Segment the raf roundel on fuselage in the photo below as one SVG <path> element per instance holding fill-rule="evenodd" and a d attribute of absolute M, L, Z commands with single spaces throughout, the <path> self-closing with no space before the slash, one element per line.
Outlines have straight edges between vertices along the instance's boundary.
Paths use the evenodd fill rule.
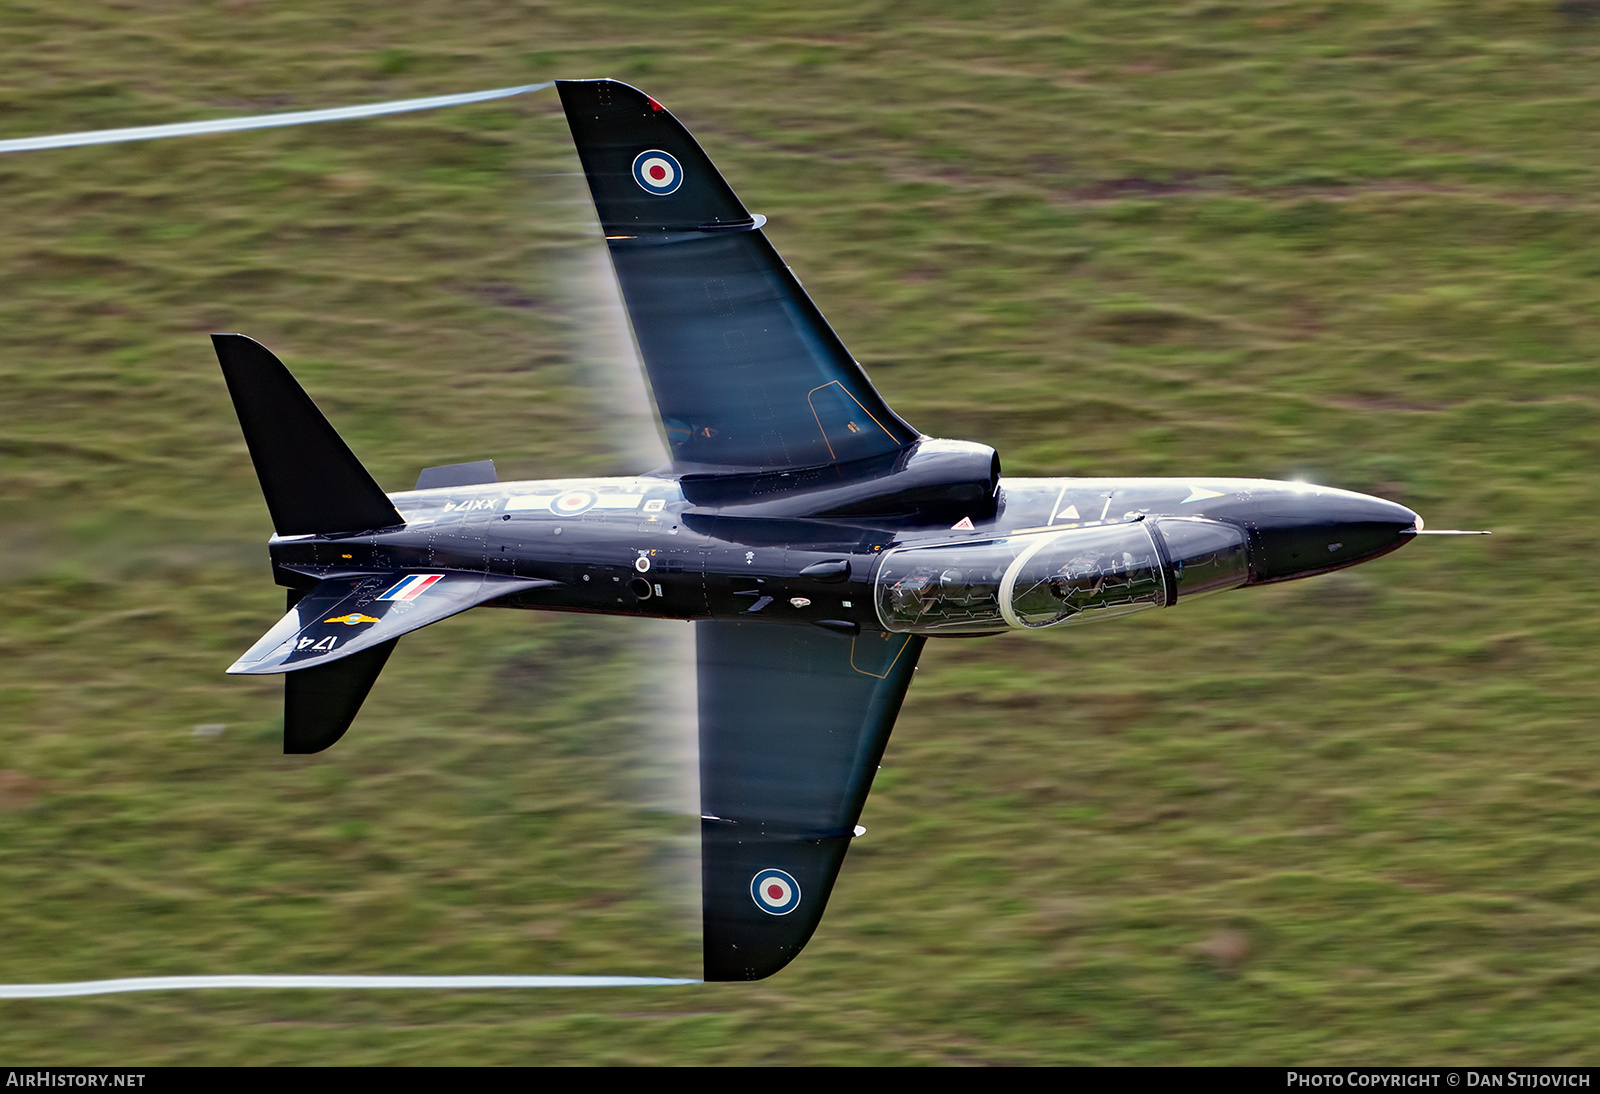
<path fill-rule="evenodd" d="M 651 193 L 664 196 L 675 192 L 681 184 L 683 176 L 682 168 L 676 159 L 668 153 L 658 150 L 642 151 L 635 159 L 632 166 L 633 176 L 641 187 Z"/>

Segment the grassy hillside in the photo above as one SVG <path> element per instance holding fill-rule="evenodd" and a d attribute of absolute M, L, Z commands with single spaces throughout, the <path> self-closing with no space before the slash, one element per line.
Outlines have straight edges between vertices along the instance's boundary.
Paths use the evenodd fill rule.
<path fill-rule="evenodd" d="M 334 104 L 605 74 L 645 87 L 693 128 L 895 408 L 926 433 L 993 443 L 1012 474 L 1292 475 L 1403 500 L 1436 527 L 1492 527 L 1491 541 L 1428 541 L 1356 571 L 1066 634 L 929 645 L 822 930 L 791 969 L 762 984 L 623 992 L 174 995 L 0 1004 L 0 1058 L 72 1063 L 981 1062 L 1574 1062 L 1592 1059 L 1600 981 L 1600 743 L 1595 736 L 1598 577 L 1586 565 L 1600 530 L 1600 152 L 1600 22 L 1583 3 L 881 4 L 726 6 L 521 3 L 0 3 L 0 137 Z M 607 413 L 591 279 L 596 244 L 556 100 L 549 94 L 460 110 L 292 130 L 0 157 L 0 581 L 0 981 L 211 971 L 691 972 L 697 955 L 654 743 L 666 691 L 626 623 L 483 611 L 406 638 L 346 742 L 312 759 L 278 754 L 279 685 L 221 673 L 282 611 L 264 564 L 268 522 L 205 333 L 241 329 L 279 350 L 386 488 L 405 488 L 423 465 L 494 456 L 504 478 L 628 469 L 596 422 Z"/>

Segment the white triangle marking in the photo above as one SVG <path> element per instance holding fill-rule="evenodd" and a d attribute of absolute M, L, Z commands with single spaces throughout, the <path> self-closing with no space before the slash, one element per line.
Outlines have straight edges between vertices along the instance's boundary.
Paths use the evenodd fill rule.
<path fill-rule="evenodd" d="M 1181 504 L 1186 504 L 1195 501 L 1224 496 L 1223 492 L 1215 491 L 1192 485 L 1190 487 L 1190 493 Z"/>
<path fill-rule="evenodd" d="M 975 526 L 969 517 L 964 517 L 959 521 L 951 526 L 951 530 L 974 530 Z"/>
<path fill-rule="evenodd" d="M 1054 519 L 1071 519 L 1075 520 L 1080 519 L 1080 515 L 1074 504 L 1057 513 Z"/>

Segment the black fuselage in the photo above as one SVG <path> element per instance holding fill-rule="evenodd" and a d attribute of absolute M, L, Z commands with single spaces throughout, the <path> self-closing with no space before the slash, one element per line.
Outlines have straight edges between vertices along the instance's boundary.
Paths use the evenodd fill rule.
<path fill-rule="evenodd" d="M 946 510 L 934 525 L 914 514 L 852 518 L 753 515 L 761 500 L 714 506 L 692 503 L 676 476 L 525 481 L 404 492 L 390 495 L 405 525 L 352 535 L 272 537 L 271 552 L 278 583 L 297 589 L 343 573 L 430 569 L 483 571 L 555 582 L 492 602 L 493 606 L 674 618 L 812 623 L 839 630 L 897 628 L 878 611 L 878 563 L 891 549 L 941 544 L 960 552 L 965 545 L 1162 519 L 1207 520 L 1239 529 L 1247 546 L 1247 585 L 1275 582 L 1343 568 L 1395 550 L 1421 528 L 1418 516 L 1403 506 L 1368 496 L 1304 484 L 1247 479 L 1001 479 L 988 515 L 969 517 L 971 527 L 953 528 Z"/>

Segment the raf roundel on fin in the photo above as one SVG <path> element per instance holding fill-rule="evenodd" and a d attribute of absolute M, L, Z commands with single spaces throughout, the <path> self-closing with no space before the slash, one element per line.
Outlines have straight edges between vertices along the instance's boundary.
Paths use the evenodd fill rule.
<path fill-rule="evenodd" d="M 663 196 L 674 193 L 683 181 L 683 170 L 677 159 L 667 152 L 655 150 L 640 152 L 633 162 L 632 169 L 634 178 L 643 189 L 650 193 Z"/>

